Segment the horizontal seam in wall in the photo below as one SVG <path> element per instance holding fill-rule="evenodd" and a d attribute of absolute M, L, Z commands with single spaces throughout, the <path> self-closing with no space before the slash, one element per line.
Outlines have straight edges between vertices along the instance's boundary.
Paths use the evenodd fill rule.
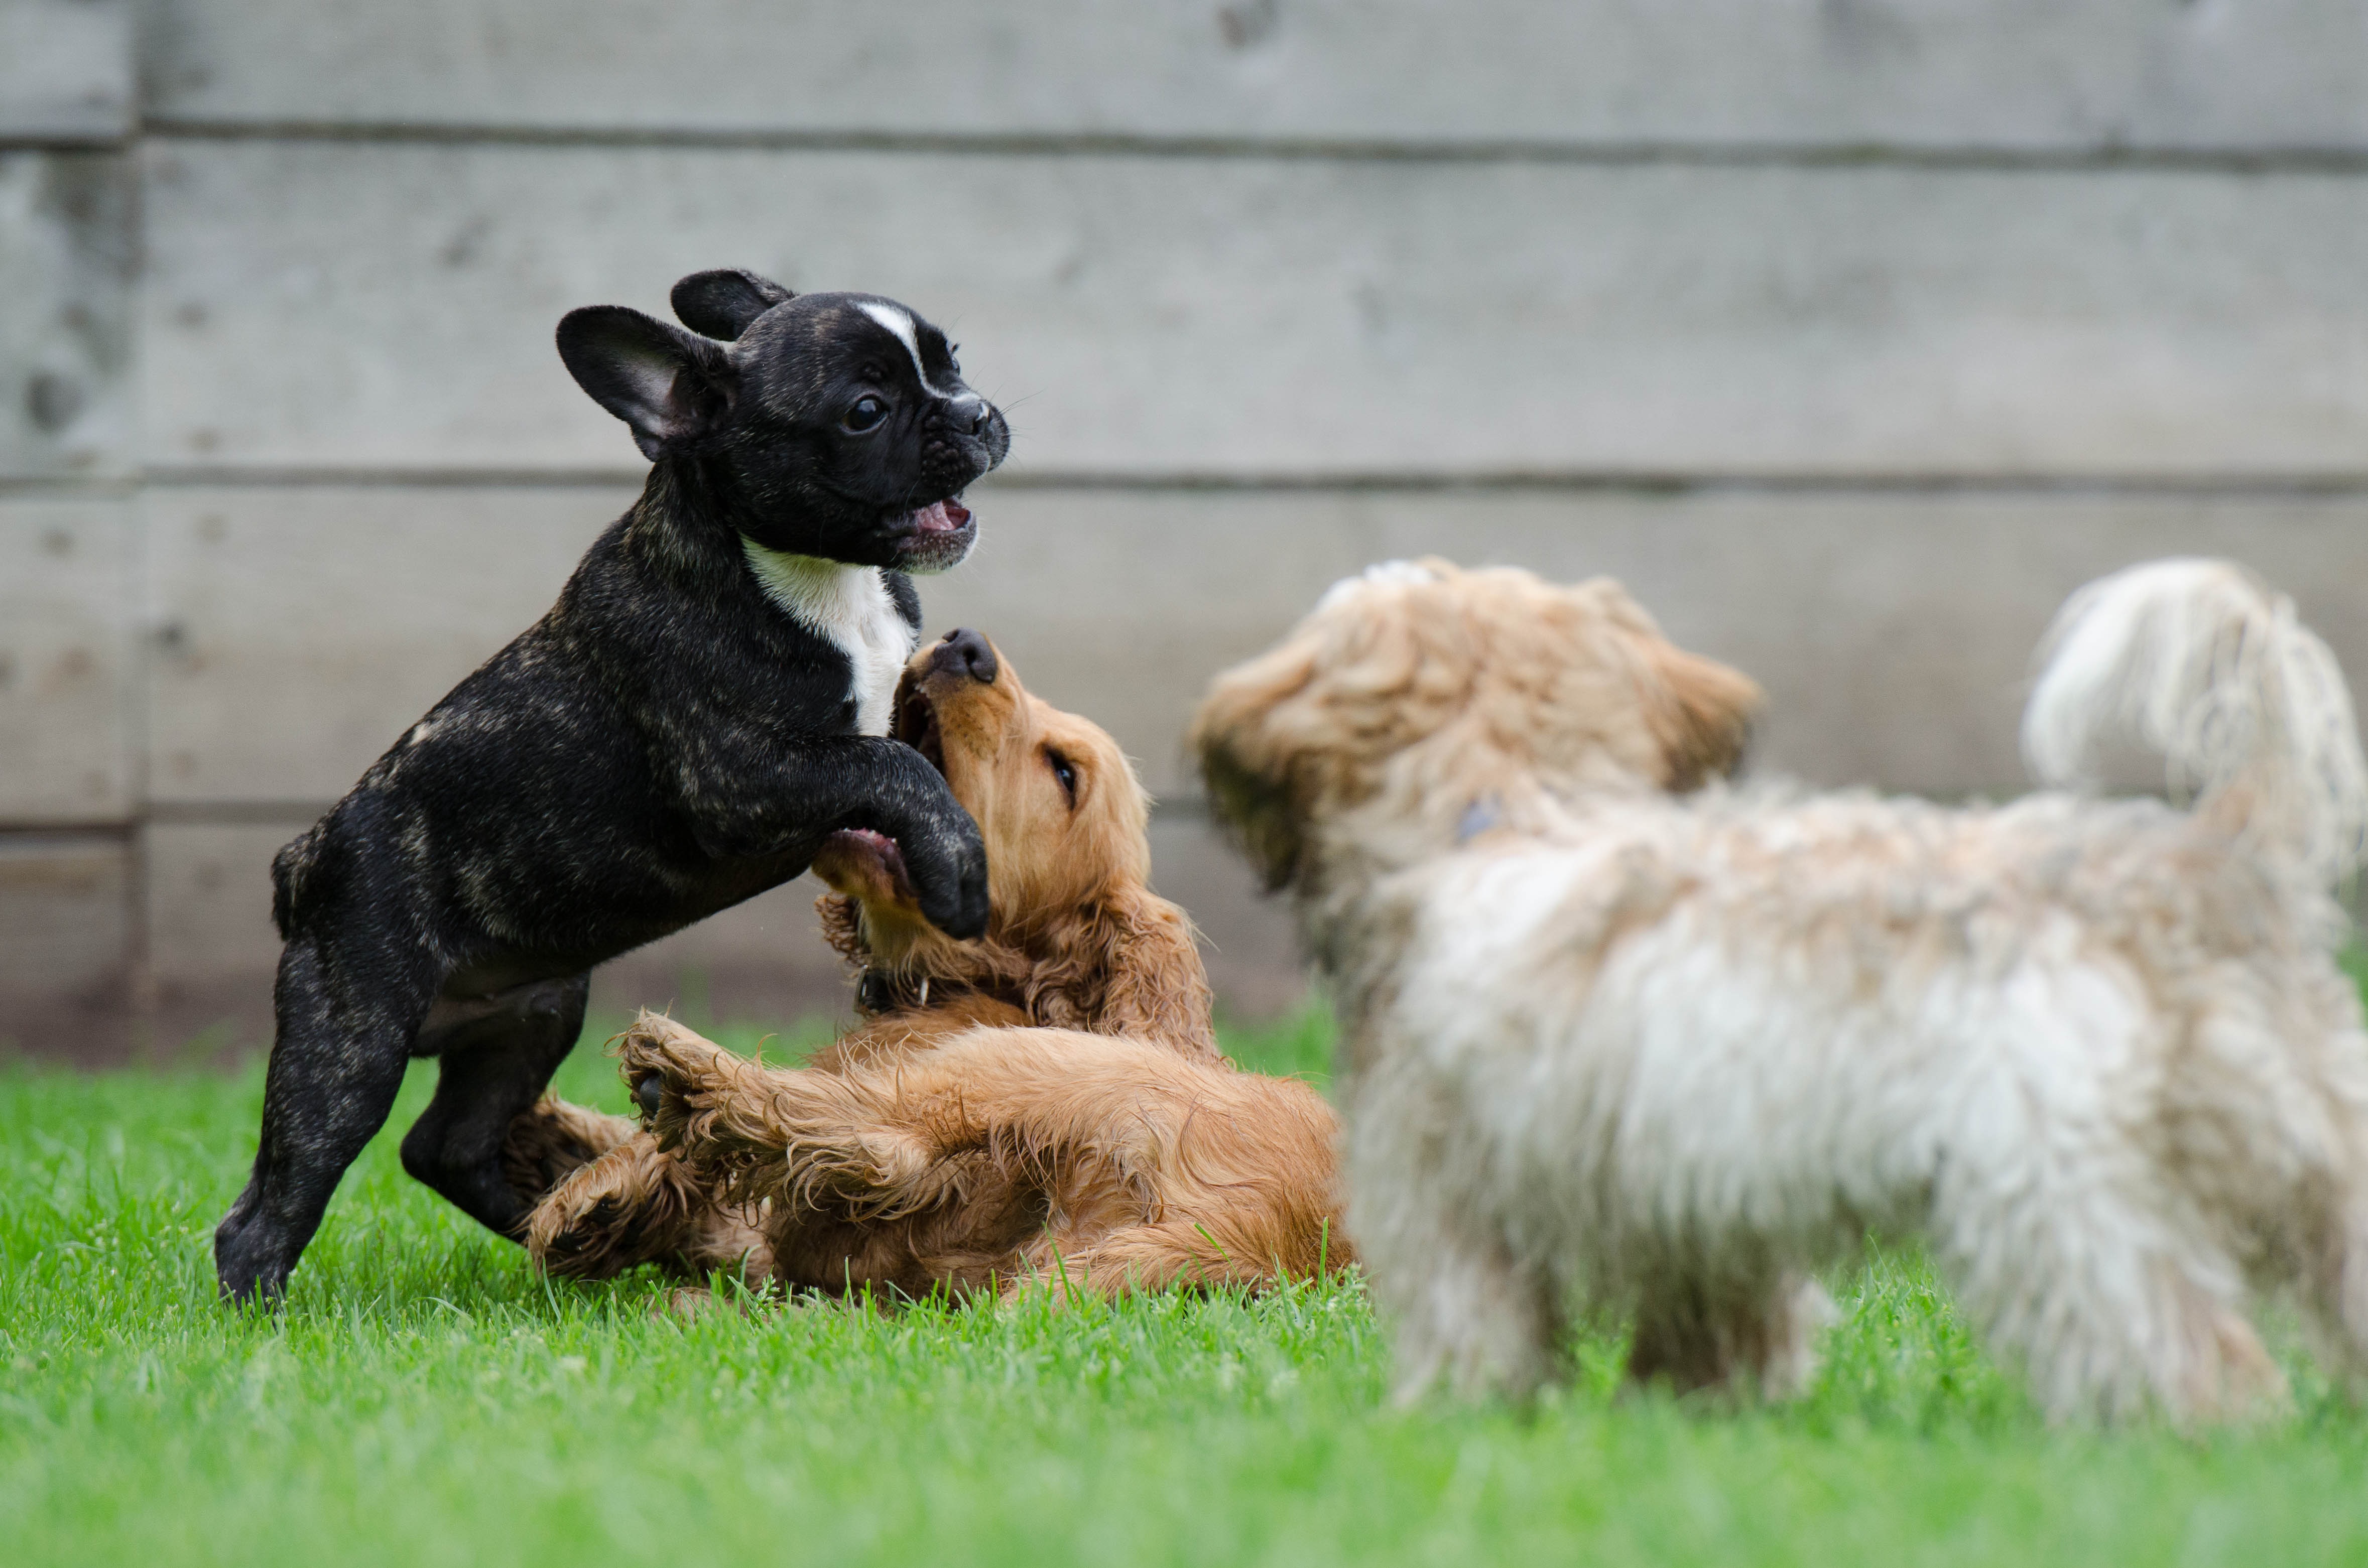
<path fill-rule="evenodd" d="M 136 144 L 136 132 L 127 130 L 104 133 L 45 132 L 35 131 L 0 132 L 0 153 L 123 153 Z"/>
<path fill-rule="evenodd" d="M 978 486 L 982 492 L 1027 490 L 1162 493 L 1612 493 L 1680 494 L 1702 493 L 2098 494 L 2257 497 L 2368 495 L 2368 472 L 2159 475 L 2116 473 L 2044 475 L 1934 472 L 1897 473 L 1698 472 L 1633 470 L 1506 471 L 1454 472 L 1038 472 L 996 476 Z M 150 469 L 145 478 L 151 487 L 225 488 L 390 488 L 639 487 L 647 470 L 568 469 L 538 470 L 225 467 Z"/>
<path fill-rule="evenodd" d="M 41 475 L 0 475 L 0 498 L 22 498 L 72 500 L 125 500 L 138 494 L 139 482 L 128 478 L 80 479 Z"/>
<path fill-rule="evenodd" d="M 0 848 L 21 847 L 45 840 L 62 846 L 99 843 L 124 845 L 138 831 L 138 822 L 126 820 L 69 821 L 32 821 L 12 820 L 0 815 Z"/>
<path fill-rule="evenodd" d="M 149 118 L 142 131 L 152 140 L 768 151 L 1019 156 L 1091 155 L 1158 158 L 1419 163 L 1826 167 L 1894 166 L 1932 170 L 2060 172 L 2158 169 L 2171 172 L 2368 174 L 2368 147 L 2290 145 L 2248 148 L 2105 145 L 2053 148 L 1878 142 L 1742 142 L 1516 139 L 1421 140 L 1370 137 L 1262 136 L 1095 131 L 939 132 L 584 126 L 534 126 L 459 122 L 274 120 L 234 121 L 170 115 Z"/>
<path fill-rule="evenodd" d="M 284 825 L 298 829 L 316 822 L 336 803 L 332 800 L 307 801 L 261 800 L 257 801 L 158 801 L 147 805 L 144 821 L 156 825 Z"/>

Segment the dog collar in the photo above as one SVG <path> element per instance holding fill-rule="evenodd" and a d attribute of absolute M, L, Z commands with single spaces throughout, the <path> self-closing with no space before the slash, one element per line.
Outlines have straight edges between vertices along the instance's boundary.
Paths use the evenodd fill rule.
<path fill-rule="evenodd" d="M 1500 802 L 1496 795 L 1490 794 L 1475 800 L 1466 807 L 1459 820 L 1456 832 L 1456 842 L 1461 845 L 1501 824 L 1503 815 Z"/>
<path fill-rule="evenodd" d="M 968 992 L 973 988 L 963 983 L 926 976 L 915 978 L 867 967 L 858 978 L 855 1001 L 858 1011 L 871 1017 L 928 1007 L 933 998 L 940 1000 Z"/>

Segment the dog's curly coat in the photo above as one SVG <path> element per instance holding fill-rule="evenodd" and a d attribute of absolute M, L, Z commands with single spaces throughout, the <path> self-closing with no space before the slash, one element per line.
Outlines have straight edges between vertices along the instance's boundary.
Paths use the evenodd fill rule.
<path fill-rule="evenodd" d="M 2349 698 L 2329 655 L 2280 599 L 2225 562 L 2165 562 L 2092 585 L 2060 617 L 2027 719 L 2027 747 L 2044 778 L 2071 783 L 2117 727 L 2168 755 L 2195 809 L 2048 793 L 1995 809 L 1769 789 L 1686 790 L 1732 766 L 1759 694 L 1736 673 L 1672 647 L 1616 583 L 1553 586 L 1525 573 L 1397 562 L 1337 586 L 1279 647 L 1217 679 L 1193 730 L 1216 801 L 1276 886 L 1289 884 L 1343 1010 L 1350 1231 L 1397 1334 L 1403 1396 L 1434 1384 L 1521 1392 L 1552 1374 L 1569 1315 L 1609 1310 L 1634 1316 L 1633 1377 L 1692 1388 L 1744 1381 L 1776 1394 L 1802 1386 L 1828 1303 L 1806 1271 L 1853 1256 L 1862 1236 L 1922 1234 L 1989 1343 L 2021 1362 L 2047 1411 L 2231 1415 L 2281 1396 L 2283 1380 L 2245 1315 L 2248 1290 L 2295 1286 L 2336 1362 L 2368 1371 L 2368 1052 L 2357 992 L 2331 958 L 2346 924 L 2326 884 L 2357 861 L 2367 797 Z"/>
<path fill-rule="evenodd" d="M 1307 1085 L 1235 1072 L 1216 1051 L 1205 974 L 1182 911 L 1150 893 L 1145 798 L 1108 733 L 1028 694 L 1007 661 L 975 633 L 959 632 L 912 660 L 897 695 L 896 732 L 928 755 L 979 823 L 990 854 L 990 924 L 980 942 L 951 942 L 921 918 L 893 845 L 872 835 L 843 835 L 814 863 L 837 891 L 818 902 L 828 937 L 861 971 L 865 1021 L 799 1070 L 768 1069 L 732 1055 L 670 1020 L 645 1013 L 622 1038 L 620 1070 L 647 1112 L 648 1130 L 549 1100 L 512 1123 L 505 1166 L 520 1193 L 545 1194 L 528 1224 L 529 1251 L 553 1273 L 602 1278 L 648 1260 L 699 1277 L 714 1268 L 822 1291 L 968 1292 L 1048 1280 L 1108 1293 L 1194 1282 L 1266 1284 L 1349 1262 L 1338 1234 L 1332 1112 Z"/>

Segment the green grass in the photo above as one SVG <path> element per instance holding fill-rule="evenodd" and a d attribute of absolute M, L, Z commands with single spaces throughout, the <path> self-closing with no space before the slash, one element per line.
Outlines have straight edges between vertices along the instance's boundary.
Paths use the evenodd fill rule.
<path fill-rule="evenodd" d="M 1294 1290 L 1257 1301 L 1167 1297 L 1121 1307 L 917 1309 L 892 1316 L 825 1305 L 679 1320 L 653 1312 L 664 1291 L 647 1278 L 591 1289 L 535 1279 L 520 1258 L 401 1176 L 390 1131 L 350 1174 L 279 1317 L 233 1314 L 214 1304 L 207 1243 L 251 1152 L 260 1072 L 86 1074 L 0 1066 L 0 1551 L 11 1563 L 534 1562 L 1388 1563 L 2296 1563 L 2368 1560 L 2368 1426 L 2296 1358 L 2298 1413 L 2266 1428 L 2191 1441 L 2162 1431 L 2052 1431 L 1973 1346 L 1916 1257 L 1877 1257 L 1840 1285 L 1846 1311 L 1814 1395 L 1786 1408 L 1702 1409 L 1615 1392 L 1621 1346 L 1599 1335 L 1579 1345 L 1580 1380 L 1533 1411 L 1384 1405 L 1386 1346 L 1357 1286 Z M 1320 1072 L 1327 1036 L 1319 1019 L 1227 1039 L 1246 1062 Z M 609 1064 L 586 1048 L 565 1069 L 563 1092 L 620 1108 Z M 418 1071 L 391 1127 L 406 1125 L 429 1086 Z"/>

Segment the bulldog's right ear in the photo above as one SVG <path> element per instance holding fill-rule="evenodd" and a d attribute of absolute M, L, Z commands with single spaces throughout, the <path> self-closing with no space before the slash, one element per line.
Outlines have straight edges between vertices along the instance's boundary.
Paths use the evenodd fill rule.
<path fill-rule="evenodd" d="M 556 346 L 571 374 L 596 402 L 629 425 L 643 453 L 654 460 L 669 449 L 710 432 L 729 412 L 737 394 L 737 373 L 719 344 L 622 306 L 591 306 L 572 311 L 559 323 Z"/>
<path fill-rule="evenodd" d="M 678 319 L 695 331 L 713 339 L 735 342 L 758 315 L 794 297 L 791 290 L 743 269 L 716 269 L 692 274 L 678 280 L 670 292 L 670 302 Z"/>

